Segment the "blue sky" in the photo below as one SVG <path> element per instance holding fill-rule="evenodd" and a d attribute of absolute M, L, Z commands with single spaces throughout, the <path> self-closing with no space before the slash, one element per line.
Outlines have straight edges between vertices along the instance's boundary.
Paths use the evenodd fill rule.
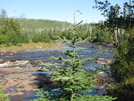
<path fill-rule="evenodd" d="M 101 20 L 104 20 L 104 18 L 105 17 L 101 16 L 101 12 L 95 9 L 92 9 L 92 8 L 95 4 L 94 0 L 1 0 L 0 3 L 0 10 L 2 9 L 6 10 L 8 17 L 18 17 L 22 16 L 26 18 L 33 19 L 47 19 L 52 20 L 65 21 L 73 23 L 73 21 L 74 11 L 78 10 L 83 13 L 81 14 L 78 12 L 75 13 L 76 18 L 76 22 L 78 22 L 82 20 L 85 22 L 83 23 L 97 22 Z M 125 2 L 127 2 L 130 0 L 107 0 L 113 5 L 117 4 L 121 5 Z M 105 0 L 100 0 L 103 1 Z"/>

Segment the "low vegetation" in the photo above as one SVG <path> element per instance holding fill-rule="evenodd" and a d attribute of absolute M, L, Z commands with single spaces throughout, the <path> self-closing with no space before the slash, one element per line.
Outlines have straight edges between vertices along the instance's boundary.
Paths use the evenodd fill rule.
<path fill-rule="evenodd" d="M 0 52 L 7 52 L 5 51 L 9 52 L 13 51 L 12 52 L 24 51 L 28 51 L 33 50 L 31 51 L 42 50 L 50 50 L 50 51 L 54 50 L 58 50 L 66 48 L 69 48 L 65 46 L 64 45 L 64 44 L 56 42 L 57 43 L 50 42 L 52 43 L 46 43 L 40 42 L 36 43 L 33 42 L 29 43 L 25 43 L 19 44 L 15 46 L 13 46 L 13 45 L 9 47 L 5 47 L 4 45 L 1 45 L 0 49 L 2 50 Z"/>

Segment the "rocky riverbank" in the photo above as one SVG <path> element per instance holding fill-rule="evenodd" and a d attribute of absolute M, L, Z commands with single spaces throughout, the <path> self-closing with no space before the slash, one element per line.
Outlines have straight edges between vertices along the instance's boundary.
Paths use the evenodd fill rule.
<path fill-rule="evenodd" d="M 17 99 L 19 98 L 16 96 L 24 96 L 29 94 L 29 92 L 35 92 L 39 90 L 39 89 L 50 88 L 55 87 L 56 82 L 52 81 L 51 79 L 52 75 L 47 75 L 52 71 L 42 71 L 43 66 L 40 61 L 36 60 L 36 61 L 23 60 L 17 61 L 19 60 L 13 61 L 7 61 L 3 59 L 0 59 L 0 67 L 1 65 L 0 72 L 0 85 L 4 87 L 4 90 L 6 93 L 12 99 L 10 100 L 13 101 L 18 101 L 16 100 L 12 100 L 13 99 L 17 97 Z M 98 82 L 94 83 L 97 87 L 97 89 L 94 89 L 94 93 L 101 94 L 99 95 L 107 94 L 107 91 L 104 90 L 105 86 L 109 86 L 108 83 L 113 81 L 112 80 L 109 76 L 102 77 L 96 76 L 98 78 Z M 103 58 L 99 58 L 98 60 L 94 61 L 95 63 L 104 64 L 110 64 L 110 60 Z M 63 63 L 59 62 L 49 61 L 49 63 L 57 65 L 61 65 Z M 104 72 L 99 72 L 99 73 L 104 75 Z M 48 61 L 47 61 L 43 61 L 41 62 L 48 63 Z"/>
<path fill-rule="evenodd" d="M 62 65 L 62 62 L 60 61 L 55 61 L 51 59 L 50 60 L 50 56 L 58 57 L 59 56 L 64 56 L 63 52 L 65 51 L 64 48 L 60 46 L 55 46 L 58 47 L 59 47 L 59 48 L 51 50 L 50 49 L 48 50 L 39 49 L 39 50 L 34 49 L 30 51 L 21 51 L 16 53 L 4 52 L 6 53 L 0 52 L 3 53 L 0 57 L 0 85 L 4 87 L 4 91 L 8 94 L 11 100 L 12 101 L 29 101 L 35 98 L 34 96 L 36 91 L 40 89 L 49 88 L 55 87 L 55 83 L 57 82 L 54 82 L 50 79 L 52 75 L 47 75 L 52 71 L 46 72 L 48 71 L 44 71 L 40 70 L 44 67 L 40 62 L 41 61 L 45 63 L 49 63 L 57 65 Z M 113 62 L 113 55 L 111 47 L 104 46 L 100 45 L 88 44 L 79 44 L 79 46 L 86 49 L 82 51 L 82 54 L 84 58 L 86 58 L 90 56 L 92 56 L 90 57 L 98 55 L 101 57 L 97 60 L 92 62 L 97 65 L 97 66 L 105 64 L 109 64 Z M 96 76 L 98 78 L 98 82 L 94 84 L 98 87 L 94 89 L 93 88 L 93 93 L 100 94 L 100 95 L 107 94 L 107 91 L 104 90 L 105 86 L 111 86 L 105 82 L 112 82 L 111 78 L 107 76 L 103 77 L 103 78 Z M 93 67 L 90 62 L 85 62 L 84 64 L 84 68 L 93 68 Z M 100 72 L 100 73 L 105 74 L 104 72 Z M 60 49 L 60 47 L 63 48 L 63 49 Z"/>

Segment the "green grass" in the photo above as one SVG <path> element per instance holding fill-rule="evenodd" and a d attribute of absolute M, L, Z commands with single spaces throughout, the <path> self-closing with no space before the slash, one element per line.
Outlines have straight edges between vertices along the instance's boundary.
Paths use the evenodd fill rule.
<path fill-rule="evenodd" d="M 16 51 L 14 52 L 23 51 L 28 51 L 33 50 L 31 51 L 38 50 L 58 50 L 63 49 L 68 47 L 63 46 L 65 45 L 61 43 L 44 43 L 40 42 L 36 43 L 30 42 L 32 43 L 28 43 L 22 44 L 18 46 L 14 46 L 6 47 L 5 45 L 1 45 L 0 51 L 1 53 L 1 50 L 10 51 Z"/>

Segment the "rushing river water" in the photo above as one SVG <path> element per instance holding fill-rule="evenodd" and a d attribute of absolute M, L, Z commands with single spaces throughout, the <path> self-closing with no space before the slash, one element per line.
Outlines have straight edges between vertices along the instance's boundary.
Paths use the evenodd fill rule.
<path fill-rule="evenodd" d="M 0 58 L 12 61 L 19 60 L 27 60 L 34 61 L 38 60 L 47 61 L 55 61 L 57 60 L 53 60 L 49 57 L 54 56 L 54 57 L 63 56 L 63 57 L 66 56 L 62 53 L 65 52 L 66 49 L 61 49 L 63 50 L 55 50 L 49 51 L 51 50 L 37 51 L 36 50 L 30 51 L 23 51 L 16 53 L 13 54 L 15 55 L 9 55 L 9 53 L 7 53 L 3 55 L 0 56 Z M 86 49 L 82 50 L 81 51 L 81 55 L 82 55 L 84 56 L 80 58 L 82 59 L 83 58 L 93 57 L 96 56 L 100 56 L 102 58 L 111 59 L 115 59 L 113 58 L 114 56 L 112 49 L 113 51 L 113 47 L 101 45 L 92 44 L 86 43 L 81 43 L 83 44 L 79 44 L 78 46 Z M 91 68 L 91 64 L 88 63 L 90 62 L 86 62 L 84 66 L 86 68 Z"/>
<path fill-rule="evenodd" d="M 60 56 L 66 57 L 65 56 L 63 53 L 67 49 L 63 49 L 61 50 L 52 50 L 54 51 L 47 50 L 41 51 L 43 50 L 39 51 L 34 50 L 32 51 L 23 51 L 16 53 L 15 54 L 10 56 L 9 53 L 7 53 L 3 55 L 0 56 L 1 59 L 4 59 L 12 61 L 19 60 L 27 60 L 34 61 L 38 60 L 47 61 L 57 61 L 55 60 L 50 59 L 51 56 L 57 57 Z M 113 51 L 113 47 L 101 45 L 86 43 L 81 43 L 83 44 L 78 44 L 79 47 L 84 48 L 86 49 L 82 50 L 81 51 L 81 55 L 82 55 L 84 56 L 80 59 L 85 58 L 97 56 L 100 56 L 102 58 L 114 60 L 114 55 L 112 49 Z M 29 95 L 27 95 L 23 96 L 23 100 L 11 100 L 14 101 L 29 101 L 33 99 L 34 98 L 36 97 L 32 97 L 35 95 L 35 92 L 29 92 Z M 91 63 L 87 61 L 88 62 L 85 62 L 83 67 L 86 68 L 94 69 L 94 67 Z M 95 64 L 98 66 L 99 66 L 99 64 Z M 10 98 L 14 99 L 11 97 L 10 97 Z"/>

